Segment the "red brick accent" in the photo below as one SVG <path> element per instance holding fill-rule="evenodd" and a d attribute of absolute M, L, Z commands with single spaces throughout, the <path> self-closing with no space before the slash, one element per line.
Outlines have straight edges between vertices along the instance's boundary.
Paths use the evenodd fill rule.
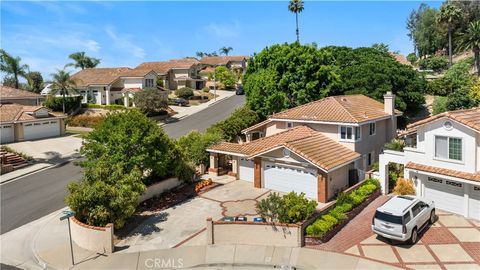
<path fill-rule="evenodd" d="M 328 201 L 328 174 L 321 170 L 318 170 L 317 180 L 318 196 L 318 201 L 325 203 Z"/>
<path fill-rule="evenodd" d="M 254 187 L 257 188 L 261 188 L 261 165 L 262 167 L 261 157 L 255 157 L 254 160 Z"/>
<path fill-rule="evenodd" d="M 108 224 L 104 227 L 92 226 L 84 223 L 76 219 L 75 216 L 71 216 L 73 217 L 70 217 L 70 220 L 74 222 L 80 226 L 84 227 L 85 228 L 91 229 L 93 230 L 104 231 L 107 229 L 105 228 L 113 227 L 113 224 L 110 223 Z"/>
<path fill-rule="evenodd" d="M 218 170 L 220 169 L 216 168 L 211 168 L 211 166 L 208 170 L 209 172 L 213 172 L 218 173 Z"/>
<path fill-rule="evenodd" d="M 218 225 L 232 224 L 243 225 L 270 225 L 274 226 L 293 227 L 301 227 L 301 223 L 299 224 L 288 224 L 272 222 L 262 222 L 244 221 L 213 221 L 213 224 Z"/>
<path fill-rule="evenodd" d="M 420 237 L 421 241 L 425 244 L 453 244 L 458 243 L 458 239 L 445 227 L 431 227 L 427 229 L 429 230 L 423 230 Z"/>

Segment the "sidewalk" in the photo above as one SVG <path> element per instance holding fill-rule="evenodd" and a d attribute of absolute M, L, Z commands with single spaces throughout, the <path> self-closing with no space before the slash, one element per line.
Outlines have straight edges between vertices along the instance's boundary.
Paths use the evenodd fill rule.
<path fill-rule="evenodd" d="M 54 165 L 47 163 L 35 163 L 35 164 L 27 166 L 27 167 L 10 172 L 0 176 L 0 184 L 11 181 L 12 180 L 23 176 L 28 174 L 36 172 Z"/>

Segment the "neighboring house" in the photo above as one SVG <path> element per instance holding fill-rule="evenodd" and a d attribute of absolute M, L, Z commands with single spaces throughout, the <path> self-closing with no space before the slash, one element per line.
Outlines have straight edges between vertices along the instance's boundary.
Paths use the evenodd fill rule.
<path fill-rule="evenodd" d="M 82 70 L 71 76 L 76 81 L 78 89 L 83 97 L 83 103 L 91 103 L 103 105 L 116 104 L 123 104 L 128 107 L 130 98 L 132 98 L 135 93 L 147 88 L 157 88 L 157 73 L 151 69 L 132 69 L 125 67 L 118 68 L 92 68 Z"/>
<path fill-rule="evenodd" d="M 231 70 L 236 69 L 243 73 L 245 72 L 247 65 L 248 56 L 212 56 L 210 57 L 203 57 L 200 61 L 202 68 L 218 66 L 224 66 Z"/>
<path fill-rule="evenodd" d="M 386 93 L 384 104 L 362 95 L 338 96 L 325 98 L 274 114 L 265 121 L 244 130 L 246 143 L 220 143 L 209 148 L 210 156 L 210 164 L 209 173 L 216 175 L 226 173 L 242 180 L 253 182 L 255 187 L 262 187 L 285 192 L 293 191 L 305 193 L 307 197 L 323 202 L 333 199 L 337 194 L 365 177 L 365 172 L 374 163 L 384 144 L 396 135 L 396 119 L 400 112 L 394 110 L 394 95 Z"/>
<path fill-rule="evenodd" d="M 407 60 L 407 58 L 403 55 L 394 53 L 390 53 L 395 59 L 398 62 L 404 65 L 406 65 L 412 67 L 414 66 Z"/>
<path fill-rule="evenodd" d="M 18 104 L 0 104 L 0 140 L 1 144 L 29 140 L 58 136 L 65 134 L 65 126 L 64 119 L 67 117 L 60 113 L 51 113 L 46 107 L 40 106 L 29 106 Z"/>
<path fill-rule="evenodd" d="M 383 192 L 388 192 L 388 163 L 396 163 L 405 165 L 404 178 L 412 179 L 415 186 L 417 195 L 426 199 L 434 201 L 437 208 L 480 220 L 480 108 L 448 112 L 436 115 L 409 125 L 405 137 L 407 145 L 402 152 L 398 151 L 386 150 L 380 157 L 380 176 Z"/>
<path fill-rule="evenodd" d="M 47 83 L 43 89 L 42 89 L 40 93 L 42 96 L 46 96 L 50 94 L 51 93 L 53 84 L 51 83 Z"/>
<path fill-rule="evenodd" d="M 0 85 L 0 104 L 14 103 L 18 104 L 27 105 L 40 105 L 43 98 L 41 95 L 28 91 L 18 89 L 6 86 L 4 86 Z"/>
<path fill-rule="evenodd" d="M 149 62 L 145 62 L 139 65 L 136 69 L 150 69 L 155 71 L 158 75 L 160 79 L 164 81 L 164 88 L 171 90 L 175 90 L 184 87 L 188 87 L 194 89 L 202 89 L 205 85 L 205 80 L 199 77 L 198 75 L 200 67 L 198 60 L 190 58 L 183 59 L 177 59 L 166 61 Z"/>

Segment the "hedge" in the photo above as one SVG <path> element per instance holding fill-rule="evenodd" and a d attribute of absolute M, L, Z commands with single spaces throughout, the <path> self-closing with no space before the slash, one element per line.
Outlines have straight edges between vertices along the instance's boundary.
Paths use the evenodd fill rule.
<path fill-rule="evenodd" d="M 75 116 L 67 118 L 66 123 L 67 125 L 77 127 L 86 127 L 93 128 L 99 125 L 105 118 L 106 117 L 100 116 L 99 116 L 77 115 L 79 116 Z"/>
<path fill-rule="evenodd" d="M 177 97 L 187 99 L 187 100 L 194 95 L 193 89 L 186 87 L 185 87 L 175 90 L 175 94 Z"/>
<path fill-rule="evenodd" d="M 81 105 L 83 106 L 81 107 L 88 108 L 97 108 L 109 110 L 122 110 L 127 108 L 123 105 L 118 105 L 114 104 L 108 105 L 102 105 L 96 104 L 86 103 Z"/>
<path fill-rule="evenodd" d="M 54 111 L 63 111 L 63 102 L 62 97 L 50 96 L 48 96 L 46 100 L 43 102 L 43 106 L 44 106 Z M 65 108 L 66 112 L 68 112 L 77 108 L 81 105 L 82 96 L 78 96 L 76 97 L 65 97 Z"/>
<path fill-rule="evenodd" d="M 368 179 L 358 188 L 350 193 L 349 194 L 343 193 L 340 194 L 337 199 L 336 206 L 332 209 L 326 214 L 321 216 L 313 223 L 306 228 L 306 233 L 308 236 L 321 237 L 323 236 L 335 227 L 341 221 L 347 218 L 347 213 L 351 211 L 355 207 L 359 205 L 368 198 L 370 194 L 374 193 L 376 190 L 380 188 L 380 184 L 378 180 L 374 179 Z"/>

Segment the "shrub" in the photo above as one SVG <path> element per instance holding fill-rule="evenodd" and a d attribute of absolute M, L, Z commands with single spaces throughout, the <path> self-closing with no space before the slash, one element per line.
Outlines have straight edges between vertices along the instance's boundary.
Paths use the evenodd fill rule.
<path fill-rule="evenodd" d="M 428 94 L 438 96 L 445 96 L 450 93 L 451 89 L 447 82 L 442 78 L 439 79 L 435 79 L 427 82 L 427 90 L 426 90 Z"/>
<path fill-rule="evenodd" d="M 399 151 L 403 152 L 404 146 L 405 148 L 405 144 L 404 140 L 398 139 L 393 139 L 389 142 L 388 142 L 384 145 L 384 149 L 390 150 Z"/>
<path fill-rule="evenodd" d="M 208 147 L 221 141 L 221 136 L 216 133 L 201 133 L 197 131 L 192 131 L 189 133 L 179 138 L 177 142 L 177 145 L 187 159 L 191 162 L 196 165 L 205 164 L 209 164 L 209 154 L 206 150 Z"/>
<path fill-rule="evenodd" d="M 148 115 L 154 115 L 160 111 L 164 110 L 168 107 L 167 103 L 167 99 L 162 90 L 152 88 L 148 88 L 135 94 L 134 98 L 134 102 L 137 108 Z"/>
<path fill-rule="evenodd" d="M 344 193 L 346 192 L 341 192 L 337 197 L 337 202 L 335 202 L 339 205 L 341 205 L 347 203 L 351 203 L 351 199 L 349 195 L 350 194 Z"/>
<path fill-rule="evenodd" d="M 433 70 L 437 72 L 443 70 L 447 68 L 449 63 L 447 57 L 439 56 L 433 56 L 428 58 L 420 59 L 418 62 L 420 68 L 423 69 L 428 69 Z"/>
<path fill-rule="evenodd" d="M 235 85 L 236 80 L 234 75 L 227 67 L 223 66 L 218 66 L 215 68 L 215 72 L 216 80 L 220 82 L 224 87 L 221 88 L 232 89 Z"/>
<path fill-rule="evenodd" d="M 217 123 L 213 125 L 207 129 L 207 133 L 211 133 L 220 135 L 224 140 L 231 142 L 235 140 L 242 130 L 256 123 L 260 120 L 256 112 L 251 110 L 246 107 L 242 107 L 236 109 L 228 118 L 223 121 Z"/>
<path fill-rule="evenodd" d="M 201 181 L 195 185 L 195 192 L 197 192 L 197 193 L 202 189 L 207 186 L 212 185 L 213 183 L 212 179 L 208 178 L 210 179 L 206 179 Z"/>
<path fill-rule="evenodd" d="M 123 105 L 112 104 L 108 105 L 102 105 L 98 104 L 86 103 L 87 104 L 82 104 L 82 107 L 87 108 L 96 108 L 110 110 L 124 110 L 127 108 Z M 132 104 L 132 102 L 130 99 L 130 104 Z"/>
<path fill-rule="evenodd" d="M 346 211 L 344 211 L 344 209 L 337 206 L 338 207 L 336 207 L 330 211 L 330 214 L 338 220 L 343 220 L 347 218 Z"/>
<path fill-rule="evenodd" d="M 434 100 L 432 106 L 432 114 L 434 115 L 445 112 L 447 111 L 447 107 L 448 99 L 447 97 L 440 96 L 436 96 Z"/>
<path fill-rule="evenodd" d="M 195 167 L 190 163 L 186 161 L 182 160 L 178 161 L 174 169 L 174 175 L 180 180 L 186 182 L 192 182 L 195 174 Z"/>
<path fill-rule="evenodd" d="M 400 178 L 398 178 L 396 182 L 395 189 L 394 187 L 393 193 L 397 195 L 415 195 L 416 193 L 416 191 L 412 181 L 408 179 Z"/>
<path fill-rule="evenodd" d="M 210 92 L 210 88 L 206 87 L 205 86 L 202 90 L 202 92 L 207 93 L 209 93 Z"/>
<path fill-rule="evenodd" d="M 194 92 L 193 89 L 186 87 L 185 87 L 175 90 L 175 95 L 178 97 L 183 98 L 188 100 L 190 97 L 194 96 Z"/>
<path fill-rule="evenodd" d="M 352 210 L 353 209 L 353 205 L 350 203 L 345 203 L 338 205 L 334 208 L 338 208 L 338 211 L 340 211 L 344 213 L 346 213 Z"/>
<path fill-rule="evenodd" d="M 350 194 L 352 201 L 353 206 L 357 206 L 362 203 L 366 196 L 361 194 L 360 192 L 356 191 L 355 191 Z"/>
<path fill-rule="evenodd" d="M 98 116 L 80 115 L 79 115 L 67 118 L 66 123 L 66 124 L 70 126 L 81 127 L 85 127 L 94 128 L 101 124 L 105 118 L 104 116 Z"/>
<path fill-rule="evenodd" d="M 49 95 L 43 103 L 43 107 L 44 106 L 54 111 L 63 111 L 63 104 L 62 97 L 58 97 L 50 95 Z M 65 97 L 65 108 L 66 112 L 72 111 L 73 110 L 81 106 L 82 97 L 80 96 L 76 96 L 78 97 Z"/>
<path fill-rule="evenodd" d="M 265 219 L 273 222 L 290 223 L 296 223 L 305 220 L 313 214 L 317 205 L 316 201 L 306 199 L 304 193 L 298 194 L 294 192 L 291 192 L 281 197 L 276 193 L 271 193 L 266 199 L 262 199 L 257 205 L 257 213 Z"/>
<path fill-rule="evenodd" d="M 408 61 L 412 64 L 414 64 L 418 59 L 417 55 L 416 54 L 412 52 L 413 53 L 408 54 L 407 57 L 406 57 Z"/>
<path fill-rule="evenodd" d="M 279 193 L 274 192 L 269 194 L 267 198 L 261 200 L 256 206 L 256 211 L 258 215 L 259 215 L 267 221 L 274 222 L 278 220 L 279 216 L 283 215 L 284 208 L 283 205 L 283 201 L 279 194 Z"/>

